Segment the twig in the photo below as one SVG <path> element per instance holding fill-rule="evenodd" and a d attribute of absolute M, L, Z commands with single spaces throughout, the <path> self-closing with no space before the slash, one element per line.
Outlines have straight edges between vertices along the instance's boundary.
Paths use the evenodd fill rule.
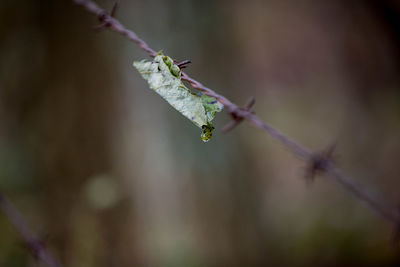
<path fill-rule="evenodd" d="M 307 161 L 314 161 L 316 158 L 312 152 L 279 131 L 269 124 L 264 122 L 248 108 L 241 108 L 222 95 L 220 95 L 187 75 L 186 73 L 182 72 L 182 79 L 190 83 L 193 87 L 207 95 L 215 98 L 225 106 L 235 120 L 235 125 L 230 127 L 236 126 L 236 121 L 246 120 L 252 125 L 265 131 L 272 137 L 278 141 L 293 153 L 300 158 Z M 328 157 L 324 157 L 324 162 L 318 162 L 318 171 L 322 171 L 342 186 L 355 197 L 369 206 L 373 210 L 396 226 L 400 225 L 400 217 L 395 208 L 381 202 L 377 197 L 373 196 L 360 186 L 353 183 L 351 179 L 336 167 L 334 163 Z M 147 45 L 148 44 L 137 36 L 133 31 L 127 29 L 117 20 L 102 9 L 94 2 L 90 0 L 72 0 L 77 4 L 82 6 L 88 11 L 96 15 L 102 23 L 106 22 L 106 27 L 125 36 L 130 40 L 134 42 L 150 56 L 154 57 L 157 53 Z M 316 157 L 320 160 L 322 158 Z"/>
<path fill-rule="evenodd" d="M 23 217 L 14 205 L 0 192 L 0 209 L 15 227 L 22 237 L 27 246 L 30 248 L 34 258 L 38 259 L 44 262 L 47 266 L 52 267 L 62 267 L 58 262 L 50 253 L 45 247 L 43 243 L 39 240 L 37 236 L 31 229 Z"/>

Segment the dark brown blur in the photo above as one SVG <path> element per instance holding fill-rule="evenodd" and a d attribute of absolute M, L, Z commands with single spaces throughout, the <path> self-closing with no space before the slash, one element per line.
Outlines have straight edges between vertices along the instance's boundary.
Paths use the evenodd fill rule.
<path fill-rule="evenodd" d="M 69 1 L 0 0 L 0 189 L 19 209 L 50 251 L 67 267 L 190 266 L 400 266 L 400 248 L 392 243 L 394 227 L 330 180 L 319 176 L 312 185 L 304 180 L 306 165 L 263 132 L 244 123 L 224 136 L 220 130 L 230 119 L 228 112 L 219 113 L 215 120 L 216 135 L 209 143 L 201 143 L 199 129 L 177 112 L 151 90 L 132 66 L 132 61 L 148 57 L 137 46 L 116 33 L 92 29 L 98 22 L 95 17 Z M 335 159 L 343 170 L 374 194 L 392 204 L 400 204 L 400 3 L 395 0 L 346 1 L 342 0 L 199 1 L 121 0 L 116 16 L 123 24 L 134 31 L 154 49 L 179 60 L 191 59 L 192 63 L 185 70 L 188 74 L 236 103 L 243 105 L 251 95 L 256 98 L 255 113 L 308 148 L 319 151 L 336 142 Z M 0 266 L 45 266 L 34 259 L 16 230 L 4 215 L 0 213 Z M 114 1 L 97 1 L 104 8 L 110 10 Z"/>

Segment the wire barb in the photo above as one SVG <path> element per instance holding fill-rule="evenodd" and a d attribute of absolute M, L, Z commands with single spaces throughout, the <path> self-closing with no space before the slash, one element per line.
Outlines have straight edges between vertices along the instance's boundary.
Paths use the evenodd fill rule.
<path fill-rule="evenodd" d="M 242 122 L 245 118 L 233 110 L 230 113 L 233 120 L 223 127 L 222 132 L 225 133 L 229 132 Z M 244 108 L 242 108 L 242 111 L 249 112 L 251 112 L 251 109 L 255 103 L 255 99 L 254 97 L 250 97 L 246 104 Z"/>
<path fill-rule="evenodd" d="M 112 18 L 114 18 L 118 7 L 119 5 L 119 0 L 116 0 L 114 3 L 111 11 L 110 14 L 104 11 L 98 17 L 100 24 L 98 25 L 93 26 L 93 29 L 96 30 L 100 30 L 111 26 L 111 24 L 107 19 L 108 16 Z"/>
<path fill-rule="evenodd" d="M 186 68 L 191 62 L 192 64 L 191 60 L 185 60 L 183 61 L 175 64 L 181 69 Z"/>
<path fill-rule="evenodd" d="M 116 12 L 119 5 L 119 0 L 116 0 L 113 5 L 110 15 L 112 16 L 110 17 L 115 17 Z"/>
<path fill-rule="evenodd" d="M 324 150 L 321 152 L 312 154 L 309 159 L 309 163 L 306 169 L 305 177 L 307 181 L 312 182 L 315 180 L 316 175 L 317 175 L 326 171 L 328 166 L 333 160 L 333 154 L 336 147 L 336 142 L 335 142 L 329 146 Z"/>

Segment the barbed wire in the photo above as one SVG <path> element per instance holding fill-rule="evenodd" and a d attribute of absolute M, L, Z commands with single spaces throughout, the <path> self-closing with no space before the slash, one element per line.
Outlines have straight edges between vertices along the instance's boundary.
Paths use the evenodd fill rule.
<path fill-rule="evenodd" d="M 219 94 L 192 78 L 184 72 L 182 72 L 182 80 L 187 81 L 191 86 L 207 95 L 215 98 L 225 106 L 234 120 L 224 127 L 223 131 L 226 132 L 232 129 L 240 123 L 245 120 L 257 128 L 262 129 L 300 158 L 308 162 L 311 167 L 308 169 L 311 173 L 320 172 L 324 173 L 343 187 L 351 194 L 359 200 L 365 203 L 378 214 L 392 223 L 397 227 L 400 225 L 400 213 L 398 209 L 385 203 L 376 196 L 370 193 L 358 184 L 357 184 L 347 175 L 337 167 L 330 157 L 319 153 L 314 153 L 261 119 L 250 110 L 254 103 L 254 99 L 250 99 L 244 108 L 240 107 L 232 102 L 224 96 Z M 136 33 L 123 26 L 118 20 L 113 17 L 116 5 L 114 5 L 112 13 L 110 14 L 100 7 L 92 0 L 72 0 L 77 4 L 83 7 L 89 12 L 97 16 L 100 21 L 103 28 L 107 28 L 123 35 L 130 40 L 134 42 L 152 58 L 158 53 L 150 47 L 145 41 L 138 37 Z"/>
<path fill-rule="evenodd" d="M 22 215 L 14 205 L 6 198 L 2 192 L 0 192 L 0 209 L 9 220 L 15 227 L 23 239 L 25 244 L 30 250 L 35 259 L 40 260 L 47 264 L 47 266 L 52 267 L 61 267 L 61 265 L 46 248 L 44 243 L 39 239 L 35 232 L 31 229 L 26 221 Z"/>
<path fill-rule="evenodd" d="M 263 130 L 301 159 L 306 161 L 308 165 L 306 176 L 313 179 L 316 173 L 323 173 L 339 184 L 357 199 L 365 203 L 370 208 L 383 218 L 392 223 L 395 229 L 395 239 L 398 240 L 400 235 L 400 209 L 387 204 L 375 195 L 370 193 L 352 179 L 337 167 L 331 158 L 334 147 L 330 147 L 326 152 L 318 153 L 314 153 L 278 130 L 271 125 L 261 120 L 251 109 L 255 102 L 254 98 L 250 98 L 244 108 L 238 106 L 222 95 L 205 86 L 182 71 L 182 80 L 187 81 L 193 87 L 207 95 L 215 98 L 225 106 L 231 115 L 233 120 L 223 128 L 223 132 L 228 132 L 234 128 L 243 121 L 247 121 L 255 127 Z M 0 209 L 18 231 L 26 244 L 30 249 L 34 257 L 42 261 L 50 267 L 61 267 L 61 264 L 55 259 L 28 224 L 16 207 L 0 191 Z M 98 6 L 94 1 L 88 0 L 71 0 L 83 7 L 89 12 L 95 14 L 100 21 L 100 24 L 94 28 L 98 29 L 107 28 L 121 34 L 135 43 L 150 56 L 153 57 L 157 54 L 147 43 L 136 35 L 136 33 L 123 26 L 114 16 L 118 5 L 118 1 L 116 1 L 110 14 Z M 185 60 L 182 64 L 182 68 L 190 62 Z"/>

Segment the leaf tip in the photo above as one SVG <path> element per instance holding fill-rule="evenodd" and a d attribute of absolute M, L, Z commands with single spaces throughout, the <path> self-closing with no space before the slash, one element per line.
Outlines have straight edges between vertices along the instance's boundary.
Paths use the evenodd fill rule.
<path fill-rule="evenodd" d="M 212 125 L 203 125 L 202 127 L 201 140 L 204 142 L 208 142 L 212 137 L 213 132 L 214 128 Z"/>

